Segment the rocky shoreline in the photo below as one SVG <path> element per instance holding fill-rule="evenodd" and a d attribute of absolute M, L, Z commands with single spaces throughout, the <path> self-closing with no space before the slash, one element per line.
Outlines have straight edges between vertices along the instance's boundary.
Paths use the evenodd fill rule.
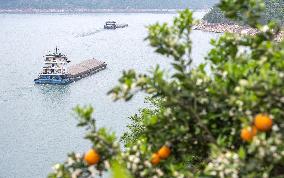
<path fill-rule="evenodd" d="M 199 30 L 207 32 L 219 33 L 223 33 L 227 32 L 232 33 L 244 35 L 256 35 L 259 31 L 256 29 L 250 27 L 237 25 L 235 24 L 228 24 L 214 23 L 210 23 L 202 21 L 201 22 L 193 27 L 194 30 Z M 284 38 L 284 33 L 283 31 L 279 33 L 275 40 L 278 41 L 282 41 Z"/>

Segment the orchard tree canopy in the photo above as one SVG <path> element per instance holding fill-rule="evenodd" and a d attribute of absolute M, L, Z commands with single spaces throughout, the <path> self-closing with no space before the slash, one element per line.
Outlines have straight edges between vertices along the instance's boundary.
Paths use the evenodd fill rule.
<path fill-rule="evenodd" d="M 228 18 L 240 20 L 261 31 L 256 36 L 241 36 L 234 34 L 225 34 L 217 40 L 212 40 L 212 49 L 208 54 L 203 63 L 196 67 L 192 66 L 190 33 L 194 22 L 192 11 L 186 10 L 182 12 L 174 20 L 172 25 L 166 24 L 155 24 L 148 27 L 149 32 L 147 39 L 152 47 L 160 54 L 171 58 L 174 72 L 170 75 L 158 66 L 150 73 L 144 74 L 139 74 L 133 70 L 124 71 L 118 85 L 108 93 L 116 100 L 123 99 L 127 101 L 134 97 L 137 92 L 143 92 L 149 94 L 147 101 L 151 103 L 152 107 L 142 109 L 135 115 L 131 117 L 132 123 L 128 126 L 129 130 L 122 137 L 125 149 L 120 149 L 119 143 L 114 134 L 103 128 L 96 128 L 95 120 L 92 116 L 93 112 L 92 107 L 76 107 L 75 111 L 78 115 L 79 126 L 87 129 L 86 137 L 91 143 L 91 150 L 83 154 L 70 153 L 67 161 L 62 164 L 55 165 L 54 170 L 48 178 L 68 178 L 72 177 L 90 178 L 109 170 L 113 171 L 113 177 L 154 178 L 160 177 L 165 178 L 220 178 L 279 178 L 284 177 L 284 109 L 284 42 L 278 43 L 273 40 L 279 31 L 278 23 L 260 24 L 260 18 L 265 6 L 263 2 L 258 0 L 243 0 L 237 1 L 221 0 L 219 7 Z"/>

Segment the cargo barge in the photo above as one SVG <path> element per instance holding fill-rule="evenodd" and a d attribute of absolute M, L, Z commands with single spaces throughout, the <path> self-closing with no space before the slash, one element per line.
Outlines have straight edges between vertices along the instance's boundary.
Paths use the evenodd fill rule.
<path fill-rule="evenodd" d="M 54 53 L 46 55 L 44 59 L 44 65 L 42 69 L 42 71 L 39 75 L 34 81 L 37 84 L 54 84 L 63 85 L 71 83 L 98 72 L 102 70 L 106 69 L 107 64 L 104 62 L 99 61 L 93 58 L 88 60 L 84 61 L 83 62 L 70 67 L 67 67 L 68 63 L 72 61 L 68 60 L 67 56 L 58 52 L 58 48 L 56 48 Z"/>

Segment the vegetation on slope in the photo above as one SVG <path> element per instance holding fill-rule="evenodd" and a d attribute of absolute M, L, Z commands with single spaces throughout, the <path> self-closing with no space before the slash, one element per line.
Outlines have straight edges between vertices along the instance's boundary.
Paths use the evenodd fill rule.
<path fill-rule="evenodd" d="M 284 25 L 284 0 L 265 0 L 265 9 L 261 15 L 261 17 L 259 20 L 260 23 L 265 24 L 272 20 L 278 21 L 281 25 Z M 203 19 L 204 20 L 210 23 L 219 23 L 234 24 L 236 21 L 229 20 L 229 19 L 225 17 L 223 12 L 221 11 L 219 7 L 215 6 L 214 6 L 209 13 L 206 14 Z M 237 23 L 241 23 L 242 22 L 237 19 Z"/>

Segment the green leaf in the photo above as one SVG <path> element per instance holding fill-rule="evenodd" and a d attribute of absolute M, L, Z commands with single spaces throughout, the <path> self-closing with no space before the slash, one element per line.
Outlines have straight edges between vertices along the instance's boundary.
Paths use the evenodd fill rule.
<path fill-rule="evenodd" d="M 117 161 L 113 161 L 111 162 L 112 168 L 111 166 L 112 173 L 112 177 L 115 178 L 132 178 L 132 177 L 124 166 Z"/>
<path fill-rule="evenodd" d="M 242 147 L 240 147 L 238 151 L 238 154 L 241 159 L 244 160 L 246 159 L 246 152 L 244 148 Z"/>

